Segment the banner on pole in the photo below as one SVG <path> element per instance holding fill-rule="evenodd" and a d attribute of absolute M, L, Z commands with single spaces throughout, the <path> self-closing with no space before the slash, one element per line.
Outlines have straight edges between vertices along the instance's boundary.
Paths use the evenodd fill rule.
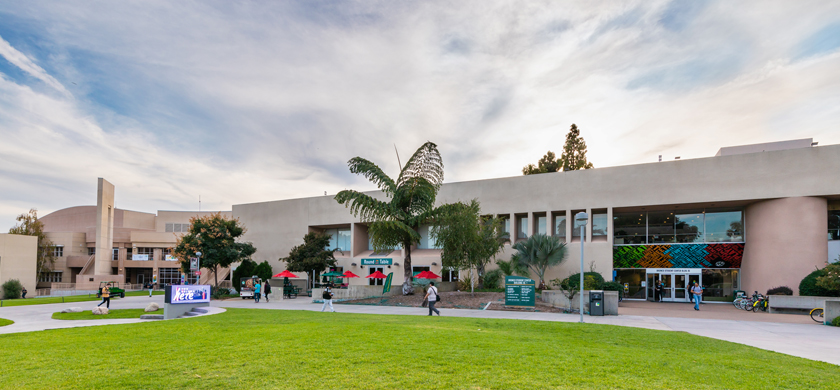
<path fill-rule="evenodd" d="M 393 275 L 393 271 L 387 275 L 387 276 L 384 283 L 383 290 L 383 294 L 390 292 Z"/>

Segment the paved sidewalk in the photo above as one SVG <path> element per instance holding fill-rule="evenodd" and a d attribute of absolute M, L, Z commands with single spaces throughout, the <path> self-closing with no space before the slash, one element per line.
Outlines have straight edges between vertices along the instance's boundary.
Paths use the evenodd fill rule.
<path fill-rule="evenodd" d="M 715 308 L 706 308 L 707 304 L 699 314 L 691 310 L 688 314 L 680 313 L 679 307 L 671 306 L 674 310 L 665 310 L 668 306 L 649 308 L 642 308 L 638 310 L 654 310 L 654 315 L 627 315 L 596 317 L 585 316 L 585 322 L 608 325 L 624 326 L 669 331 L 681 331 L 706 337 L 729 341 L 814 360 L 840 365 L 840 328 L 818 325 L 805 316 L 786 315 L 786 320 L 800 323 L 768 322 L 756 321 L 755 318 L 776 319 L 765 313 L 749 314 L 741 320 L 694 317 L 706 313 L 711 317 L 724 315 L 730 316 L 722 306 Z M 12 319 L 16 324 L 0 327 L 0 334 L 85 326 L 143 322 L 148 320 L 131 319 L 115 320 L 66 321 L 50 319 L 52 314 L 65 308 L 77 306 L 90 311 L 98 302 L 75 303 L 38 305 L 0 308 L 0 318 Z M 570 322 L 579 322 L 579 315 L 534 312 L 451 309 L 440 309 L 443 316 Z M 322 304 L 313 304 L 311 298 L 302 297 L 297 299 L 255 303 L 251 300 L 212 301 L 211 305 L 212 313 L 218 313 L 227 308 L 245 308 L 273 310 L 297 310 L 320 311 Z M 334 304 L 337 313 L 379 314 L 388 315 L 424 315 L 428 314 L 427 308 L 338 304 Z M 129 297 L 112 301 L 110 306 L 115 309 L 143 308 L 150 302 L 156 302 L 162 305 L 163 295 L 151 297 Z M 723 314 L 713 314 L 719 309 Z M 331 312 L 323 315 L 336 315 Z"/>
<path fill-rule="evenodd" d="M 14 321 L 12 325 L 0 327 L 0 334 L 5 334 L 65 328 L 145 322 L 158 320 L 124 319 L 92 320 L 55 320 L 51 318 L 53 313 L 72 307 L 79 307 L 87 311 L 91 310 L 102 301 L 88 301 L 82 302 L 4 307 L 0 308 L 0 317 Z M 162 308 L 164 298 L 161 294 L 150 297 L 145 296 L 114 299 L 110 302 L 110 309 L 128 309 L 145 308 L 150 302 L 157 302 Z M 205 315 L 221 313 L 225 309 L 210 307 L 211 311 Z"/>

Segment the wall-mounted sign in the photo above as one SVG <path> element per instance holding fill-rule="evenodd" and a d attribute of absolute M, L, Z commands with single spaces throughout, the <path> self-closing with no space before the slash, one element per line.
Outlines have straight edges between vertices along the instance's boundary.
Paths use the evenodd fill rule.
<path fill-rule="evenodd" d="M 535 281 L 528 278 L 516 276 L 505 276 L 505 306 L 535 306 Z"/>
<path fill-rule="evenodd" d="M 199 265 L 199 261 L 198 258 L 192 257 L 194 258 L 190 258 L 190 269 L 194 271 L 198 270 Z"/>
<path fill-rule="evenodd" d="M 147 254 L 132 254 L 132 260 L 135 261 L 147 261 L 151 260 L 148 258 L 151 257 Z"/>
<path fill-rule="evenodd" d="M 649 273 L 666 274 L 698 274 L 702 272 L 702 269 L 698 268 L 647 268 L 645 273 L 651 274 Z"/>
<path fill-rule="evenodd" d="M 176 257 L 172 255 L 165 255 L 165 261 L 177 261 L 180 260 Z"/>
<path fill-rule="evenodd" d="M 171 285 L 166 288 L 165 303 L 175 304 L 196 303 L 201 303 L 210 302 L 210 285 Z"/>
<path fill-rule="evenodd" d="M 385 265 L 389 266 L 392 265 L 393 261 L 391 258 L 369 258 L 367 259 L 361 259 L 361 265 L 368 265 L 372 266 L 379 265 Z"/>

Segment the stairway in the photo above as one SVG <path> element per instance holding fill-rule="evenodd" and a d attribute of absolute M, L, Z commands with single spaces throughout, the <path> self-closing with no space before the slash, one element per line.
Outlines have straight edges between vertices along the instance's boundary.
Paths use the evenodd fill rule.
<path fill-rule="evenodd" d="M 206 314 L 210 311 L 204 308 L 192 308 L 190 311 L 179 317 L 180 318 L 190 317 L 199 316 L 205 314 Z"/>

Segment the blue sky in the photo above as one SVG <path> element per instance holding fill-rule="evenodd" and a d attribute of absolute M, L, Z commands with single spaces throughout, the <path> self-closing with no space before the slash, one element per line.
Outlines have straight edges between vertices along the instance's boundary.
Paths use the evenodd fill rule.
<path fill-rule="evenodd" d="M 346 161 L 355 155 L 369 158 L 394 175 L 398 169 L 393 147 L 406 157 L 427 139 L 437 143 L 444 157 L 447 182 L 519 175 L 522 167 L 539 159 L 547 150 L 560 151 L 569 126 L 576 122 L 589 147 L 589 159 L 598 167 L 654 162 L 661 153 L 665 159 L 709 157 L 723 146 L 812 137 L 821 144 L 840 144 L 840 3 L 819 1 L 636 1 L 621 2 L 483 1 L 449 2 L 333 1 L 241 2 L 220 1 L 66 2 L 0 2 L 0 226 L 14 225 L 13 216 L 35 207 L 43 214 L 66 207 L 94 203 L 97 177 L 105 177 L 117 186 L 117 207 L 143 211 L 197 209 L 200 194 L 203 209 L 230 209 L 232 204 L 337 193 L 344 188 L 373 189 L 364 179 L 348 173 Z"/>

